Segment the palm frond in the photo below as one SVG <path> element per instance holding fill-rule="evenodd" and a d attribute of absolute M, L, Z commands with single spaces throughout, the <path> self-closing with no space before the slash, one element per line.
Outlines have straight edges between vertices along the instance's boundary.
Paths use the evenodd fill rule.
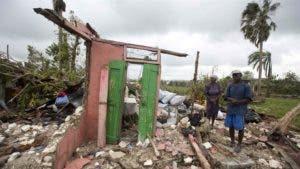
<path fill-rule="evenodd" d="M 271 11 L 269 12 L 274 12 L 280 5 L 279 1 L 278 3 L 275 3 L 271 5 L 269 10 Z"/>
<path fill-rule="evenodd" d="M 276 30 L 277 26 L 275 22 L 271 21 L 270 26 L 271 30 L 273 27 L 274 32 Z"/>

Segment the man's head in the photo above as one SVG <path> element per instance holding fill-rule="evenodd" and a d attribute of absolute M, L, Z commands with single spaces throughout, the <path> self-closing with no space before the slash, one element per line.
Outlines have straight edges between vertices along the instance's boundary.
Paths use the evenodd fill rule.
<path fill-rule="evenodd" d="M 212 82 L 216 82 L 218 78 L 216 75 L 211 75 L 210 78 L 211 83 Z"/>
<path fill-rule="evenodd" d="M 233 82 L 234 81 L 236 83 L 241 81 L 242 74 L 240 70 L 236 70 L 232 71 Z"/>

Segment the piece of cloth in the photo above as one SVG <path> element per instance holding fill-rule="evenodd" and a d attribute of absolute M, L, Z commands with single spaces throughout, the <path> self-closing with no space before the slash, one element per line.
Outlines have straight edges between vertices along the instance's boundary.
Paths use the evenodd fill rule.
<path fill-rule="evenodd" d="M 61 105 L 69 103 L 69 100 L 67 95 L 61 97 L 57 97 L 55 101 L 55 105 Z"/>
<path fill-rule="evenodd" d="M 64 92 L 59 92 L 58 95 L 58 97 L 62 97 L 66 95 L 66 93 Z"/>
<path fill-rule="evenodd" d="M 206 102 L 206 116 L 209 118 L 216 118 L 219 110 L 219 97 L 222 91 L 221 87 L 219 83 L 208 83 L 205 88 Z"/>
<path fill-rule="evenodd" d="M 225 126 L 230 128 L 234 128 L 236 130 L 240 130 L 244 129 L 245 120 L 244 119 L 244 115 L 238 114 L 227 114 L 225 120 Z"/>
<path fill-rule="evenodd" d="M 233 83 L 229 85 L 226 90 L 225 99 L 226 100 L 229 98 L 233 98 L 239 100 L 247 99 L 252 100 L 252 93 L 250 87 L 247 83 L 236 83 L 238 84 Z M 245 104 L 239 104 L 231 105 L 233 104 L 228 104 L 227 109 L 227 114 L 239 114 L 243 115 L 248 111 L 247 104 L 243 103 Z"/>

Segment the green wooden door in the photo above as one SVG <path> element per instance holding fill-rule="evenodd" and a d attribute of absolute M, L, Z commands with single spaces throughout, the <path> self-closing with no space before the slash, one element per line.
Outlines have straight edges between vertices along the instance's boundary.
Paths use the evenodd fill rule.
<path fill-rule="evenodd" d="M 143 70 L 142 81 L 142 89 L 141 93 L 142 95 L 140 108 L 139 115 L 138 132 L 139 136 L 139 140 L 143 140 L 148 136 L 152 136 L 155 111 L 156 103 L 157 86 L 158 66 L 149 64 L 144 64 Z"/>
<path fill-rule="evenodd" d="M 120 137 L 121 122 L 123 107 L 123 96 L 124 90 L 125 68 L 125 62 L 121 61 L 110 61 L 109 66 L 109 84 L 108 89 L 107 108 L 106 129 L 106 137 L 107 143 L 114 144 L 118 142 Z"/>

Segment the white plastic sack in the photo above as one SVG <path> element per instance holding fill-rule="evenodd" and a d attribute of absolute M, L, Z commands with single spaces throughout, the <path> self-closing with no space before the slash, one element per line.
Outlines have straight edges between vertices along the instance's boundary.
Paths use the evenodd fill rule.
<path fill-rule="evenodd" d="M 218 120 L 222 120 L 225 119 L 226 115 L 226 114 L 220 111 L 218 111 L 217 118 Z"/>
<path fill-rule="evenodd" d="M 164 97 L 168 95 L 168 93 L 170 92 L 159 89 L 159 101 L 161 101 Z"/>
<path fill-rule="evenodd" d="M 161 100 L 162 103 L 166 104 L 177 94 L 166 91 L 167 92 L 168 92 L 166 96 Z"/>
<path fill-rule="evenodd" d="M 125 108 L 124 115 L 132 115 L 136 113 L 138 113 L 138 105 L 135 98 L 124 97 L 126 98 L 124 98 Z"/>
<path fill-rule="evenodd" d="M 174 106 L 178 106 L 178 105 L 182 104 L 185 99 L 185 96 L 183 96 L 177 95 L 173 97 L 170 101 L 170 105 Z"/>

